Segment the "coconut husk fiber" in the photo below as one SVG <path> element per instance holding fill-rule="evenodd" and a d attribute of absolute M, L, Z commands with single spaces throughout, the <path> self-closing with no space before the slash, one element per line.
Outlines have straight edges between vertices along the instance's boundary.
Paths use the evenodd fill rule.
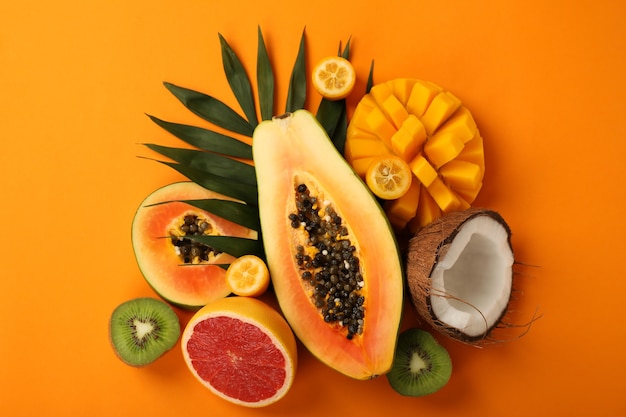
<path fill-rule="evenodd" d="M 439 260 L 443 259 L 456 235 L 465 222 L 478 216 L 489 216 L 504 226 L 510 237 L 510 230 L 501 215 L 491 210 L 480 208 L 471 208 L 464 210 L 452 212 L 444 215 L 423 228 L 409 240 L 407 251 L 407 283 L 411 302 L 420 318 L 429 324 L 435 329 L 445 335 L 461 341 L 472 343 L 487 336 L 489 331 L 479 337 L 469 337 L 458 329 L 450 327 L 438 320 L 433 313 L 431 303 L 431 295 L 440 296 L 450 296 L 446 294 L 434 293 L 430 277 Z"/>

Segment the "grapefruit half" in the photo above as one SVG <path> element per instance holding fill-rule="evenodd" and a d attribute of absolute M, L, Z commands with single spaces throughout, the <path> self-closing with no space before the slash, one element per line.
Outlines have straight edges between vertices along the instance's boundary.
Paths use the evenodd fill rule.
<path fill-rule="evenodd" d="M 181 344 L 185 361 L 192 374 L 206 387 L 219 397 L 236 404 L 249 407 L 261 407 L 269 405 L 284 397 L 292 385 L 297 367 L 297 348 L 294 334 L 284 318 L 274 309 L 262 301 L 251 297 L 235 296 L 218 300 L 207 305 L 198 311 L 190 320 L 183 333 Z"/>

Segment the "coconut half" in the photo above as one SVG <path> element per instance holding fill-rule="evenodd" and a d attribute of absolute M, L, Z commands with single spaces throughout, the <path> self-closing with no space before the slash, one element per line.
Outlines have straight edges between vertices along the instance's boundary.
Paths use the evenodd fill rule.
<path fill-rule="evenodd" d="M 514 256 L 510 240 L 511 232 L 504 219 L 495 211 L 473 208 L 444 215 L 418 232 L 409 242 L 407 257 L 407 280 L 412 303 L 421 317 L 443 333 L 460 340 L 470 342 L 482 340 L 495 328 L 505 314 L 511 297 Z"/>

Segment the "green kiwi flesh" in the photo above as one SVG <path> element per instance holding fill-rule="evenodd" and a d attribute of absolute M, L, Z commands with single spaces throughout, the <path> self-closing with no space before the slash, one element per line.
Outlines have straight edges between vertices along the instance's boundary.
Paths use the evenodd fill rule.
<path fill-rule="evenodd" d="M 450 378 L 452 370 L 452 365 L 450 357 L 446 349 L 438 343 L 430 333 L 424 330 L 415 328 L 406 330 L 400 334 L 392 367 L 390 372 L 386 374 L 388 381 L 392 388 L 401 395 L 417 397 L 432 394 L 446 385 Z"/>
<path fill-rule="evenodd" d="M 181 332 L 178 316 L 166 302 L 152 298 L 138 298 L 121 303 L 113 312 L 110 320 L 109 329 L 110 340 L 117 355 L 122 361 L 129 365 L 138 367 L 150 364 L 172 348 L 178 340 Z"/>

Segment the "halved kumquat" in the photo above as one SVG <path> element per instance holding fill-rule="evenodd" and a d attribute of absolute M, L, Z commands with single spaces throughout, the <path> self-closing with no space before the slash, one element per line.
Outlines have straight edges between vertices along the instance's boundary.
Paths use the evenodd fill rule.
<path fill-rule="evenodd" d="M 410 188 L 413 175 L 409 166 L 402 158 L 394 155 L 385 155 L 373 159 L 368 168 L 365 176 L 366 184 L 374 194 L 380 198 L 387 200 L 393 200 L 402 197 Z"/>
<path fill-rule="evenodd" d="M 325 98 L 331 100 L 338 100 L 347 97 L 353 89 L 356 81 L 355 69 L 348 60 L 339 56 L 330 56 L 319 60 L 314 67 L 312 73 L 312 82 L 315 89 Z"/>
<path fill-rule="evenodd" d="M 244 255 L 233 261 L 228 268 L 226 274 L 226 281 L 231 290 L 234 295 L 255 297 L 263 294 L 268 289 L 270 281 L 270 276 L 267 266 L 263 260 L 254 255 Z"/>

